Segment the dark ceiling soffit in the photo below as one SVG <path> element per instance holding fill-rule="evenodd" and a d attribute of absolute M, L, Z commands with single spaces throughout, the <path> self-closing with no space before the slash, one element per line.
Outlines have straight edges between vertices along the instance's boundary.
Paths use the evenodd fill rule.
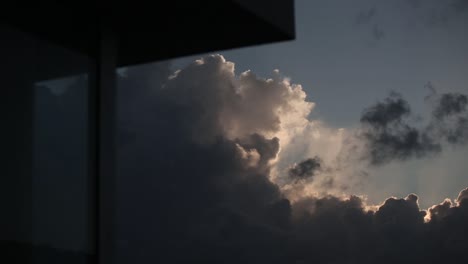
<path fill-rule="evenodd" d="M 262 19 L 278 29 L 283 31 L 287 35 L 291 36 L 294 40 L 295 32 L 294 3 L 294 1 L 282 1 L 260 0 L 232 0 L 232 1 L 246 10 L 250 12 L 254 15 L 258 17 L 258 19 Z"/>
<path fill-rule="evenodd" d="M 294 39 L 294 23 L 291 23 L 292 29 L 287 32 L 265 20 L 260 16 L 232 1 L 218 1 L 209 5 L 196 1 L 187 2 L 183 0 L 184 4 L 175 3 L 172 9 L 177 16 L 168 18 L 167 16 L 155 17 L 149 12 L 130 23 L 120 24 L 119 29 L 119 66 L 144 63 L 157 60 L 162 60 L 202 53 L 231 49 Z M 294 15 L 292 7 L 291 12 L 284 15 L 294 22 Z M 294 1 L 285 1 L 292 6 Z M 138 43 L 134 40 L 143 40 Z"/>
<path fill-rule="evenodd" d="M 119 43 L 118 66 L 138 64 L 190 55 L 290 40 L 295 39 L 293 0 L 276 1 L 256 0 L 243 0 L 221 1 L 191 1 L 173 0 L 165 2 L 164 7 L 158 9 L 153 7 L 154 3 L 148 1 L 143 4 L 113 6 L 100 12 L 93 6 L 84 4 L 79 6 L 70 6 L 63 4 L 49 6 L 43 3 L 34 7 L 12 9 L 2 8 L 0 15 L 4 21 L 22 30 L 58 44 L 95 57 L 97 44 L 97 26 L 99 19 L 106 19 L 111 22 Z M 270 2 L 282 2 L 275 4 Z"/>

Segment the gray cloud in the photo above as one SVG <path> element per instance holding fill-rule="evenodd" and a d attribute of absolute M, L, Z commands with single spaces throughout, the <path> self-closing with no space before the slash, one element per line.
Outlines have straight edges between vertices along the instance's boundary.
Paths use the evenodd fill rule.
<path fill-rule="evenodd" d="M 217 55 L 201 58 L 173 75 L 166 65 L 148 65 L 147 72 L 136 70 L 119 79 L 119 89 L 135 94 L 120 97 L 120 119 L 119 130 L 125 130 L 134 135 L 119 147 L 119 161 L 117 197 L 118 211 L 117 219 L 118 259 L 120 263 L 335 263 L 430 263 L 436 261 L 447 263 L 463 263 L 468 260 L 466 255 L 468 209 L 464 199 L 468 191 L 462 191 L 456 203 L 451 203 L 447 213 L 440 213 L 435 217 L 435 208 L 424 222 L 425 212 L 419 209 L 416 195 L 410 195 L 404 199 L 390 198 L 372 211 L 367 210 L 365 202 L 355 195 L 345 199 L 332 196 L 303 198 L 293 203 L 286 198 L 279 187 L 270 180 L 272 165 L 280 151 L 281 137 L 275 135 L 289 119 L 283 119 L 283 113 L 289 118 L 301 109 L 309 109 L 302 90 L 277 77 L 266 80 L 249 73 L 235 75 L 234 64 Z M 395 141 L 383 146 L 390 154 L 411 155 L 418 151 L 406 150 L 412 154 L 399 153 L 399 144 L 408 145 L 404 139 L 401 143 L 395 133 L 411 134 L 405 119 L 409 110 L 407 103 L 396 94 L 365 111 L 362 121 L 371 142 L 382 144 L 381 135 L 387 133 Z M 308 175 L 318 164 L 307 161 L 298 174 Z M 420 140 L 410 146 L 422 149 Z"/>
<path fill-rule="evenodd" d="M 437 205 L 432 206 L 428 211 L 431 221 L 441 221 L 439 220 L 446 218 L 450 211 L 450 209 L 453 205 L 451 200 L 449 199 L 448 199 L 443 202 Z"/>
<path fill-rule="evenodd" d="M 119 89 L 135 93 L 130 97 L 121 92 L 120 115 L 122 121 L 119 129 L 134 134 L 133 138 L 119 149 L 119 193 L 132 194 L 117 197 L 119 206 L 119 240 L 125 247 L 120 258 L 129 261 L 143 263 L 149 259 L 170 260 L 175 263 L 190 261 L 234 263 L 245 262 L 247 255 L 232 256 L 229 252 L 238 250 L 249 252 L 250 248 L 257 248 L 256 255 L 271 258 L 268 248 L 276 247 L 290 216 L 290 202 L 284 198 L 278 187 L 268 179 L 272 161 L 280 151 L 278 138 L 268 135 L 280 129 L 280 112 L 286 114 L 297 109 L 294 103 L 304 95 L 300 89 L 294 89 L 280 78 L 265 80 L 247 72 L 239 76 L 234 75 L 234 64 L 226 61 L 222 56 L 214 55 L 198 60 L 172 75 L 168 74 L 167 65 L 149 65 L 147 71 L 128 71 L 119 81 Z M 204 251 L 209 248 L 211 253 Z"/>
<path fill-rule="evenodd" d="M 462 190 L 459 194 L 456 200 L 457 203 L 461 205 L 463 201 L 463 203 L 464 203 L 468 202 L 468 192 L 468 188 L 466 188 Z M 467 201 L 465 201 L 466 199 Z"/>
<path fill-rule="evenodd" d="M 410 107 L 407 101 L 402 98 L 400 94 L 396 93 L 391 93 L 389 97 L 384 100 L 384 102 L 380 102 L 364 110 L 364 112 L 361 118 L 361 122 L 372 126 L 381 129 L 383 129 L 392 124 L 398 124 L 402 122 L 402 119 L 410 114 Z"/>
<path fill-rule="evenodd" d="M 434 93 L 432 96 L 434 107 L 432 114 L 433 119 L 428 129 L 437 136 L 443 138 L 451 144 L 465 144 L 468 140 L 468 98 L 466 95 L 457 93 L 450 93 L 440 94 Z"/>
<path fill-rule="evenodd" d="M 458 114 L 466 111 L 467 107 L 468 100 L 466 95 L 455 93 L 451 93 L 447 94 L 442 94 L 439 99 L 438 105 L 436 107 L 433 111 L 434 117 L 439 120 L 442 120 L 455 114 Z"/>
<path fill-rule="evenodd" d="M 364 159 L 369 160 L 371 165 L 381 165 L 397 160 L 403 161 L 412 158 L 420 158 L 436 154 L 442 151 L 444 144 L 466 144 L 468 140 L 468 96 L 458 93 L 447 93 L 439 94 L 433 85 L 429 83 L 426 87 L 430 88 L 431 94 L 425 98 L 432 108 L 431 117 L 427 124 L 418 126 L 413 120 L 415 117 L 411 110 L 409 103 L 399 94 L 393 92 L 383 101 L 378 102 L 374 105 L 365 109 L 360 119 L 362 127 L 361 132 L 358 137 L 364 141 L 365 147 Z"/>
<path fill-rule="evenodd" d="M 294 231 L 292 245 L 293 259 L 305 263 L 311 262 L 328 263 L 430 263 L 436 261 L 444 261 L 444 263 L 456 263 L 467 260 L 468 256 L 463 252 L 467 245 L 465 222 L 468 216 L 468 208 L 464 205 L 450 205 L 447 209 L 450 213 L 424 219 L 427 213 L 419 208 L 417 195 L 411 194 L 404 199 L 396 198 L 389 198 L 374 211 L 365 210 L 365 205 L 359 197 L 351 196 L 346 199 L 341 199 L 331 196 L 320 198 L 311 198 L 301 200 L 292 206 L 292 219 Z"/>
<path fill-rule="evenodd" d="M 394 160 L 404 160 L 414 157 L 422 157 L 440 152 L 441 148 L 440 144 L 432 139 L 426 132 L 411 125 L 408 118 L 411 114 L 411 110 L 407 101 L 403 99 L 401 95 L 396 93 L 392 93 L 385 100 L 365 109 L 361 117 L 362 131 L 360 136 L 364 141 L 366 145 L 366 157 L 372 165 L 379 165 L 387 163 Z"/>
<path fill-rule="evenodd" d="M 322 161 L 318 156 L 314 156 L 316 157 L 306 159 L 306 160 L 302 161 L 297 164 L 294 164 L 292 168 L 289 169 L 289 176 L 294 179 L 303 179 L 312 178 L 322 167 Z"/>

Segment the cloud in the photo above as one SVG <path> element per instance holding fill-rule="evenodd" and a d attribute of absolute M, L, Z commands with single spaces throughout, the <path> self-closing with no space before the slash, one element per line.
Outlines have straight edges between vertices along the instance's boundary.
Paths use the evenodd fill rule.
<path fill-rule="evenodd" d="M 376 207 L 375 211 L 366 209 L 366 205 L 363 199 L 356 196 L 341 198 L 331 196 L 320 198 L 313 197 L 299 201 L 292 206 L 292 220 L 294 229 L 292 237 L 292 257 L 294 261 L 329 263 L 424 263 L 443 260 L 447 263 L 456 263 L 462 259 L 466 261 L 467 257 L 463 252 L 467 245 L 466 232 L 462 222 L 466 220 L 468 211 L 465 207 L 455 205 L 449 208 L 454 212 L 439 216 L 438 221 L 434 218 L 425 219 L 426 211 L 420 209 L 417 202 L 418 196 L 411 194 L 404 198 L 389 198 L 381 205 Z M 450 222 L 456 223 L 456 227 L 448 226 Z"/>
<path fill-rule="evenodd" d="M 419 208 L 417 196 L 412 194 L 403 199 L 389 198 L 380 206 L 369 206 L 365 199 L 354 195 L 349 196 L 301 194 L 294 201 L 285 193 L 278 178 L 291 177 L 278 165 L 291 154 L 291 146 L 304 141 L 296 136 L 315 137 L 315 143 L 341 141 L 340 133 L 327 133 L 326 127 L 306 119 L 315 104 L 307 101 L 301 86 L 293 84 L 276 71 L 270 79 L 261 78 L 250 72 L 236 74 L 234 64 L 220 55 L 212 55 L 200 59 L 174 73 L 169 64 L 154 64 L 130 71 L 119 79 L 119 91 L 128 91 L 128 95 L 120 92 L 119 129 L 134 135 L 119 147 L 118 177 L 117 182 L 117 259 L 122 263 L 311 263 L 418 263 L 444 260 L 448 263 L 455 259 L 463 263 L 468 242 L 464 223 L 468 220 L 466 204 L 463 199 L 468 191 L 462 191 L 457 202 L 451 203 L 447 213 L 439 213 L 436 218 L 435 207 L 429 213 Z M 383 144 L 389 153 L 386 157 L 413 155 L 417 150 L 407 150 L 408 154 L 399 152 L 395 143 L 379 140 L 383 132 L 395 138 L 398 133 L 408 133 L 406 119 L 410 107 L 397 95 L 366 110 L 362 120 L 371 143 Z M 295 177 L 312 177 L 312 184 L 319 184 L 336 171 L 329 172 L 321 163 L 322 158 L 307 154 L 308 159 L 290 168 Z M 323 140 L 329 135 L 334 135 L 332 141 Z M 342 178 L 331 177 L 335 182 Z"/>
<path fill-rule="evenodd" d="M 377 128 L 386 128 L 389 124 L 402 122 L 402 118 L 410 114 L 410 108 L 408 103 L 402 98 L 400 94 L 396 93 L 391 93 L 389 97 L 384 100 L 384 102 L 380 102 L 364 110 L 364 112 L 361 118 L 361 122 L 365 123 Z"/>
<path fill-rule="evenodd" d="M 433 99 L 434 108 L 432 112 L 433 119 L 428 129 L 437 136 L 443 138 L 451 144 L 458 144 L 456 143 L 466 144 L 468 137 L 468 98 L 466 95 L 458 93 L 450 93 L 440 94 L 434 93 L 430 99 Z"/>
<path fill-rule="evenodd" d="M 411 229 L 410 231 L 416 229 L 424 223 L 424 219 L 426 212 L 420 210 L 417 202 L 418 198 L 415 194 L 409 194 L 406 198 L 402 199 L 392 198 L 387 199 L 382 206 L 381 205 L 375 215 L 376 224 L 381 226 L 385 228 L 402 228 L 402 227 Z"/>
<path fill-rule="evenodd" d="M 298 179 L 302 179 L 309 178 L 313 177 L 322 166 L 321 165 L 322 161 L 321 160 L 318 156 L 316 156 L 312 158 L 309 158 L 297 164 L 294 164 L 292 168 L 289 169 L 289 175 L 291 178 Z"/>
<path fill-rule="evenodd" d="M 466 203 L 468 198 L 468 188 L 466 188 L 462 190 L 459 194 L 456 200 L 457 204 L 461 205 L 462 203 Z"/>
<path fill-rule="evenodd" d="M 408 118 L 411 113 L 410 107 L 407 101 L 403 99 L 401 95 L 396 93 L 392 93 L 382 102 L 378 102 L 374 105 L 364 110 L 360 120 L 363 128 L 360 136 L 365 141 L 366 147 L 366 155 L 372 165 L 381 165 L 396 160 L 405 160 L 414 157 L 422 157 L 436 153 L 441 152 L 441 146 L 426 134 L 427 133 L 411 125 Z"/>
<path fill-rule="evenodd" d="M 449 94 L 445 94 L 441 95 L 437 106 L 433 112 L 434 117 L 439 120 L 442 120 L 452 115 L 461 113 L 466 111 L 467 107 L 468 100 L 466 95 L 455 93 L 451 93 Z"/>
<path fill-rule="evenodd" d="M 288 224 L 290 205 L 276 185 L 269 180 L 271 167 L 280 150 L 279 139 L 288 140 L 288 127 L 305 119 L 313 105 L 304 100 L 305 94 L 300 87 L 277 75 L 270 79 L 262 79 L 249 72 L 234 75 L 234 64 L 217 55 L 201 58 L 174 74 L 167 70 L 167 65 L 151 66 L 155 72 L 143 74 L 139 71 L 127 71 L 127 76 L 119 79 L 119 89 L 136 92 L 132 97 L 121 97 L 121 119 L 130 121 L 120 123 L 134 135 L 131 142 L 119 147 L 119 193 L 128 193 L 118 197 L 119 211 L 119 243 L 125 246 L 128 253 L 128 261 L 138 262 L 148 258 L 172 259 L 176 262 L 185 260 L 209 262 L 211 258 L 227 263 L 236 259 L 221 261 L 218 256 L 202 251 L 205 246 L 223 254 L 227 258 L 228 251 L 238 248 L 248 250 L 247 245 L 258 247 L 276 243 L 277 239 L 272 239 L 282 234 L 284 226 Z M 148 76 L 154 78 L 150 86 L 146 82 Z M 184 249 L 186 254 L 179 254 L 179 249 Z"/>
<path fill-rule="evenodd" d="M 357 136 L 365 143 L 363 159 L 368 160 L 371 165 L 382 165 L 394 161 L 402 161 L 414 158 L 420 158 L 432 156 L 441 152 L 444 145 L 462 145 L 468 142 L 468 96 L 458 93 L 449 93 L 439 94 L 431 84 L 428 84 L 431 94 L 425 98 L 432 108 L 431 117 L 426 125 L 417 126 L 416 117 L 411 111 L 410 105 L 400 94 L 393 92 L 385 99 L 365 109 L 361 117 L 361 129 Z"/>
<path fill-rule="evenodd" d="M 442 203 L 433 206 L 428 209 L 428 215 L 430 220 L 433 221 L 439 221 L 444 218 L 449 214 L 450 209 L 453 205 L 451 200 L 450 199 L 446 199 Z"/>

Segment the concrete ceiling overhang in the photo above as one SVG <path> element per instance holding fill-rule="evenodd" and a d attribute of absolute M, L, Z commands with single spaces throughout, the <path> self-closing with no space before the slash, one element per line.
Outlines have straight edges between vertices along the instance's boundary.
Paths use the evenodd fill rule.
<path fill-rule="evenodd" d="M 70 49 L 86 54 L 92 58 L 97 56 L 99 22 L 103 21 L 110 26 L 116 37 L 118 47 L 117 66 L 125 66 L 208 52 L 244 47 L 281 41 L 291 40 L 295 39 L 293 0 L 268 1 L 264 0 L 199 1 L 187 0 L 172 0 L 170 1 L 152 1 L 74 2 L 65 1 L 61 2 L 45 1 L 27 6 L 2 8 L 0 15 L 3 21 L 14 27 Z"/>

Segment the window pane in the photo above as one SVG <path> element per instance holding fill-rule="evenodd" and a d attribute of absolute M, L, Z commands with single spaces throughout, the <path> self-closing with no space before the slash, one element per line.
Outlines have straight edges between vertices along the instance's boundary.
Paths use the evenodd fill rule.
<path fill-rule="evenodd" d="M 90 242 L 93 238 L 89 231 L 90 226 L 87 157 L 88 146 L 87 139 L 87 110 L 88 74 L 91 69 L 90 60 L 85 56 L 10 28 L 1 26 L 0 31 L 2 38 L 0 45 L 1 68 L 4 94 L 1 98 L 2 120 L 2 171 L 0 188 L 2 215 L 0 219 L 0 239 L 4 253 L 1 257 L 12 257 L 22 263 L 87 263 L 86 256 L 93 252 Z"/>

